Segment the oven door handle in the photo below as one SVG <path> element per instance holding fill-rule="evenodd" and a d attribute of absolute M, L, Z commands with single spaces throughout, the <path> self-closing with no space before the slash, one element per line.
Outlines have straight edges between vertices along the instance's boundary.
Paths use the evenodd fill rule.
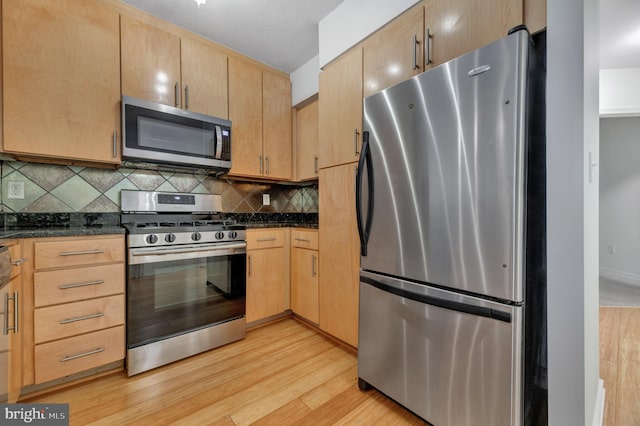
<path fill-rule="evenodd" d="M 169 247 L 165 248 L 157 247 L 153 247 L 135 248 L 129 249 L 129 264 L 139 264 L 149 262 L 156 262 L 176 260 L 192 258 L 211 257 L 222 256 L 236 254 L 242 254 L 246 252 L 246 242 L 237 242 L 226 244 L 205 244 L 191 245 L 184 247 Z"/>

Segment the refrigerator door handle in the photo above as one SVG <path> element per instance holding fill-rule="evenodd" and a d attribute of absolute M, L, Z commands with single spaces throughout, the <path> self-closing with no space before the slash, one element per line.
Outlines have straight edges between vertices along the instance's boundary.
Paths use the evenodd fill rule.
<path fill-rule="evenodd" d="M 485 317 L 509 323 L 513 322 L 511 313 L 489 308 L 466 303 L 443 299 L 432 296 L 420 294 L 404 289 L 395 287 L 379 281 L 367 276 L 361 276 L 359 281 L 373 286 L 383 291 L 408 299 L 422 303 L 446 309 L 478 316 Z"/>
<path fill-rule="evenodd" d="M 372 223 L 374 184 L 371 151 L 369 145 L 369 132 L 364 130 L 362 147 L 358 164 L 356 179 L 356 219 L 361 247 L 361 256 L 367 256 L 367 246 Z M 362 207 L 362 184 L 363 172 L 366 164 L 368 188 L 368 197 L 366 222 L 363 226 Z"/>

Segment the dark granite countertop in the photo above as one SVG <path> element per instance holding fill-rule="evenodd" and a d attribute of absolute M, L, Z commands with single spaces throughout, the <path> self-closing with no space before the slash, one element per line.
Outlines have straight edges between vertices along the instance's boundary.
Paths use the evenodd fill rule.
<path fill-rule="evenodd" d="M 118 226 L 106 226 L 102 227 L 96 226 L 80 226 L 76 227 L 39 227 L 31 228 L 9 229 L 4 229 L 0 230 L 0 239 L 54 237 L 79 236 L 121 234 L 125 234 L 125 228 Z"/>
<path fill-rule="evenodd" d="M 0 232 L 0 239 L 31 238 L 77 236 L 105 235 L 112 234 L 125 234 L 125 230 L 120 224 L 120 213 L 1 213 Z M 248 229 L 259 228 L 292 227 L 318 229 L 318 213 L 224 213 L 223 218 L 233 220 L 240 224 L 244 224 Z"/>

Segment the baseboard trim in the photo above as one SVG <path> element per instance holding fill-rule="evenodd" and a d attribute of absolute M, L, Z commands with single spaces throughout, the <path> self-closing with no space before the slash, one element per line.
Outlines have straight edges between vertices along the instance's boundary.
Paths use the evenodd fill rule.
<path fill-rule="evenodd" d="M 640 276 L 635 274 L 630 273 L 611 269 L 610 268 L 600 267 L 600 275 L 601 277 L 613 280 L 640 287 Z"/>
<path fill-rule="evenodd" d="M 606 391 L 604 387 L 604 381 L 601 379 L 599 379 L 598 387 L 595 404 L 594 410 L 593 421 L 593 426 L 602 426 L 604 421 L 605 401 L 605 395 Z"/>

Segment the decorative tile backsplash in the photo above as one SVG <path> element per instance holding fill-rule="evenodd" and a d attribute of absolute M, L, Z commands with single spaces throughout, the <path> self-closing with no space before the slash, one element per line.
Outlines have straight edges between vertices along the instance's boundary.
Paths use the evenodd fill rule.
<path fill-rule="evenodd" d="M 65 166 L 14 161 L 2 161 L 1 166 L 1 188 L 2 212 L 40 213 L 45 212 L 120 212 L 120 189 L 152 190 L 170 192 L 205 193 L 220 194 L 222 198 L 223 210 L 232 213 L 318 213 L 318 189 L 317 184 L 301 186 L 234 181 L 203 174 L 123 168 L 116 170 L 102 169 L 74 166 Z M 9 182 L 24 182 L 24 199 L 12 198 L 9 192 Z M 262 205 L 262 194 L 270 194 L 271 203 L 267 206 Z"/>

